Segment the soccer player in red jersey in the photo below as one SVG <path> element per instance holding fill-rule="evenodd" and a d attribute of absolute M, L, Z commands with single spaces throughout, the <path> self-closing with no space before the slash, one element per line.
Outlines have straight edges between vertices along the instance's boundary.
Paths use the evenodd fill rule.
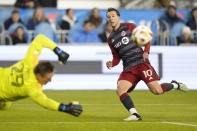
<path fill-rule="evenodd" d="M 117 84 L 117 93 L 120 98 L 121 101 L 125 108 L 129 111 L 131 115 L 127 118 L 123 120 L 127 121 L 138 120 L 142 120 L 141 116 L 140 116 L 136 110 L 133 102 L 131 98 L 128 94 L 130 92 L 134 89 L 137 83 L 141 80 L 145 82 L 149 89 L 152 93 L 157 95 L 162 94 L 173 89 L 181 90 L 183 91 L 187 91 L 188 89 L 186 85 L 182 83 L 178 82 L 174 80 L 170 83 L 165 83 L 159 84 L 157 80 L 161 80 L 149 62 L 148 58 L 150 49 L 150 43 L 145 46 L 144 50 L 139 46 L 132 39 L 132 33 L 133 29 L 137 26 L 133 23 L 120 23 L 120 15 L 119 11 L 113 8 L 109 8 L 106 13 L 107 18 L 113 29 L 113 30 L 108 38 L 108 44 L 111 50 L 113 56 L 113 60 L 112 61 L 108 61 L 107 60 L 106 65 L 109 69 L 119 64 L 120 60 L 124 61 L 123 62 L 123 70 L 119 77 Z"/>

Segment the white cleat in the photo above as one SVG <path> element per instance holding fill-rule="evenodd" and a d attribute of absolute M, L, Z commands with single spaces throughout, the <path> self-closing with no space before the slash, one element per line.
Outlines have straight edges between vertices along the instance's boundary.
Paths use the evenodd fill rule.
<path fill-rule="evenodd" d="M 124 119 L 124 121 L 135 121 L 142 120 L 142 119 L 139 114 L 135 113 L 130 116 Z"/>
<path fill-rule="evenodd" d="M 189 90 L 189 89 L 185 84 L 178 82 L 174 80 L 172 80 L 171 83 L 176 83 L 178 86 L 177 90 L 184 91 L 185 92 Z"/>

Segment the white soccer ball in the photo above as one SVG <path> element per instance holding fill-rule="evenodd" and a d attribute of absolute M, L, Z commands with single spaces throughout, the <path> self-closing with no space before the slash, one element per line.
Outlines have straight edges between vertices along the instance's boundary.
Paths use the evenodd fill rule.
<path fill-rule="evenodd" d="M 140 46 L 144 46 L 150 42 L 151 42 L 153 33 L 152 33 L 151 29 L 146 26 L 142 25 L 139 26 L 138 26 L 133 30 L 132 34 L 132 38 L 134 42 L 135 42 Z"/>
<path fill-rule="evenodd" d="M 78 105 L 80 103 L 77 101 L 73 101 L 72 104 L 74 105 Z"/>

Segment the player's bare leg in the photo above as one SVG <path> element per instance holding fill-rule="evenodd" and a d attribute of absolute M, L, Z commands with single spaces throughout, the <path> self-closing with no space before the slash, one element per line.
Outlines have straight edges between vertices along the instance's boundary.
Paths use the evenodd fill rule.
<path fill-rule="evenodd" d="M 158 81 L 154 81 L 147 83 L 147 85 L 152 93 L 157 95 L 162 94 L 173 89 L 184 91 L 188 91 L 189 90 L 185 84 L 178 82 L 174 80 L 170 83 L 165 83 L 159 84 Z"/>
<path fill-rule="evenodd" d="M 130 81 L 123 80 L 119 80 L 121 81 L 118 81 L 117 93 L 120 98 L 121 101 L 124 106 L 131 114 L 132 115 L 127 118 L 123 120 L 127 121 L 140 120 L 142 120 L 140 116 L 137 112 L 135 108 L 134 104 L 131 98 L 128 94 L 127 91 L 128 91 L 131 86 L 132 88 L 132 83 L 128 82 Z"/>
<path fill-rule="evenodd" d="M 119 82 L 118 80 L 117 92 L 118 96 L 120 96 L 125 93 L 127 93 L 127 92 L 132 85 L 132 83 L 126 80 L 120 80 Z"/>
<path fill-rule="evenodd" d="M 164 93 L 164 89 L 162 89 L 162 86 L 157 82 L 159 81 L 154 81 L 147 83 L 147 85 L 151 92 L 156 95 L 163 94 Z"/>

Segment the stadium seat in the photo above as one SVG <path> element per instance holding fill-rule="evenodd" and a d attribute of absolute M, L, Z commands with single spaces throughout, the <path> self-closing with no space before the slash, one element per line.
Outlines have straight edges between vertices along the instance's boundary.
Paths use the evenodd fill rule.
<path fill-rule="evenodd" d="M 88 17 L 91 13 L 91 10 L 88 10 L 88 11 L 76 14 L 77 20 L 78 22 L 76 23 L 80 23 L 82 26 L 84 22 Z"/>
<path fill-rule="evenodd" d="M 169 45 L 172 46 L 176 46 L 177 44 L 177 40 L 175 36 L 173 35 L 169 35 Z"/>
<path fill-rule="evenodd" d="M 96 31 L 97 31 L 98 34 L 102 32 L 103 31 L 104 31 L 106 24 L 107 23 L 101 23 L 98 27 Z"/>
<path fill-rule="evenodd" d="M 10 36 L 6 33 L 4 26 L 4 25 L 1 21 L 0 23 L 0 45 L 11 45 L 12 44 L 12 40 Z"/>
<path fill-rule="evenodd" d="M 193 12 L 189 11 L 185 13 L 183 19 L 183 20 L 186 24 L 187 22 L 192 16 L 192 13 Z"/>
<path fill-rule="evenodd" d="M 4 30 L 4 25 L 1 21 L 0 23 L 0 32 L 1 34 Z"/>
<path fill-rule="evenodd" d="M 27 29 L 23 24 L 19 23 L 15 23 L 13 24 L 9 27 L 7 32 L 9 36 L 10 34 L 11 36 L 11 33 L 15 32 L 16 29 L 20 26 L 22 26 L 24 30 L 26 39 L 29 44 L 31 42 L 31 38 L 30 37 Z"/>
<path fill-rule="evenodd" d="M 158 44 L 157 42 L 156 44 L 157 38 L 157 34 L 159 33 L 160 29 L 159 21 L 157 20 L 153 20 L 154 21 L 151 21 L 149 26 L 150 26 L 151 31 L 152 29 L 153 35 L 153 36 L 151 44 L 154 45 Z"/>
<path fill-rule="evenodd" d="M 8 35 L 4 33 L 1 33 L 0 36 L 0 45 L 12 45 L 13 41 L 12 43 L 12 39 L 11 36 Z"/>
<path fill-rule="evenodd" d="M 11 9 L 0 9 L 0 22 L 4 23 L 11 15 L 12 11 Z"/>
<path fill-rule="evenodd" d="M 176 37 L 181 35 L 182 29 L 184 26 L 187 26 L 183 23 L 179 22 L 175 24 L 174 24 L 170 31 L 170 34 L 174 35 Z"/>
<path fill-rule="evenodd" d="M 159 20 L 160 31 L 170 31 L 170 27 L 168 23 L 167 22 L 163 20 Z"/>
<path fill-rule="evenodd" d="M 57 36 L 55 32 L 49 23 L 45 22 L 43 22 L 41 23 L 35 27 L 34 35 L 34 39 L 38 34 L 42 34 L 46 36 L 52 40 L 57 43 L 58 41 L 58 40 Z"/>
<path fill-rule="evenodd" d="M 151 29 L 153 33 L 157 33 L 159 30 L 159 25 L 158 20 L 153 20 L 155 21 L 151 21 L 150 25 L 150 29 Z"/>
<path fill-rule="evenodd" d="M 197 31 L 193 32 L 194 40 L 197 41 L 197 32 L 195 32 Z"/>
<path fill-rule="evenodd" d="M 22 21 L 23 21 L 25 25 L 27 25 L 29 20 L 33 17 L 34 10 L 33 9 L 29 9 L 25 12 L 27 13 L 24 13 L 23 17 L 22 15 Z"/>

